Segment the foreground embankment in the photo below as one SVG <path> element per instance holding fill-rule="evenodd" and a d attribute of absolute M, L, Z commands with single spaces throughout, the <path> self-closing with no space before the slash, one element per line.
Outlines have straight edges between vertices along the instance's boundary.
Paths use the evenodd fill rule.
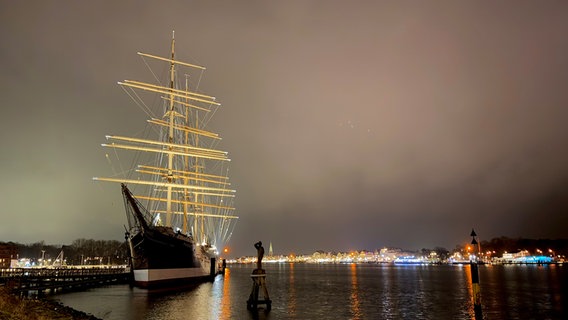
<path fill-rule="evenodd" d="M 0 287 L 0 320 L 25 320 L 49 320 L 53 319 L 64 320 L 68 319 L 89 320 L 97 320 L 98 318 L 80 311 L 75 310 L 56 302 L 47 300 L 21 297 L 10 293 L 6 288 Z"/>

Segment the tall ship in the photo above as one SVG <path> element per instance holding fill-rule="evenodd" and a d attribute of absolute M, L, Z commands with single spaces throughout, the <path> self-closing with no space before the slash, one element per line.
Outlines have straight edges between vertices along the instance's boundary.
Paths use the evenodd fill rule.
<path fill-rule="evenodd" d="M 208 124 L 221 105 L 215 97 L 200 92 L 199 86 L 206 67 L 177 60 L 175 49 L 175 40 L 172 33 L 171 55 L 167 57 L 137 52 L 149 70 L 150 82 L 127 80 L 118 83 L 147 116 L 146 124 L 141 123 L 137 134 L 130 136 L 108 135 L 104 147 L 112 150 L 106 154 L 107 159 L 113 166 L 113 175 L 92 179 L 120 184 L 127 217 L 126 237 L 130 250 L 130 260 L 135 285 L 141 287 L 169 286 L 210 280 L 217 274 L 219 266 L 219 252 L 229 240 L 238 217 L 234 215 L 233 203 L 235 195 L 228 178 L 228 153 L 217 148 L 222 137 L 208 129 Z M 120 162 L 132 164 L 116 173 L 111 156 Z M 160 79 L 154 69 L 157 64 L 165 79 Z"/>

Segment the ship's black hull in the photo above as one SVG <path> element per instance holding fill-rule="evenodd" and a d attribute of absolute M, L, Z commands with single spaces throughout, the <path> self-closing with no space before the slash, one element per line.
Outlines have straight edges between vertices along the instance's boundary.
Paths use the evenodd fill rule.
<path fill-rule="evenodd" d="M 172 232 L 170 228 L 156 227 L 136 233 L 128 239 L 131 253 L 134 283 L 137 286 L 145 288 L 152 287 L 177 286 L 189 283 L 209 281 L 216 275 L 215 258 L 208 255 L 198 247 L 196 252 L 192 239 L 182 234 Z"/>
<path fill-rule="evenodd" d="M 172 232 L 167 233 L 168 229 L 164 228 L 156 229 L 153 228 L 136 234 L 130 239 L 132 251 L 133 265 L 134 269 L 156 269 L 179 268 L 187 268 L 200 267 L 199 262 L 195 257 L 195 252 L 193 243 L 190 238 L 180 234 L 177 235 Z"/>
<path fill-rule="evenodd" d="M 124 183 L 122 189 L 125 201 L 126 212 L 132 234 L 128 232 L 126 238 L 129 245 L 134 284 L 140 287 L 148 287 L 178 285 L 190 282 L 202 282 L 212 279 L 216 274 L 216 268 L 215 257 L 208 252 L 203 246 L 196 246 L 192 238 L 179 232 L 174 232 L 171 227 L 151 226 L 148 219 L 141 210 L 145 210 L 141 205 L 132 195 Z"/>

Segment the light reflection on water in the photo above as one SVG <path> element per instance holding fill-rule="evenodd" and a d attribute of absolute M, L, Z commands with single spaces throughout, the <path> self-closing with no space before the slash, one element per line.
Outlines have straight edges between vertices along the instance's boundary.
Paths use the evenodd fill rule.
<path fill-rule="evenodd" d="M 206 283 L 181 291 L 151 291 L 119 285 L 73 293 L 62 294 L 52 297 L 67 305 L 104 319 L 305 319 L 474 319 L 469 266 L 407 266 L 385 265 L 355 265 L 266 264 L 267 286 L 272 302 L 272 310 L 268 312 L 262 308 L 256 312 L 248 311 L 245 306 L 252 287 L 250 275 L 254 266 L 248 265 L 230 265 L 224 277 L 219 275 L 213 283 Z M 557 266 L 479 266 L 483 311 L 486 319 L 568 319 L 567 267 Z"/>
<path fill-rule="evenodd" d="M 294 264 L 290 264 L 289 272 L 289 276 L 288 299 L 288 304 L 287 313 L 289 317 L 294 318 L 296 317 L 296 293 L 294 279 Z"/>
<path fill-rule="evenodd" d="M 227 319 L 231 319 L 231 309 L 230 292 L 231 276 L 231 272 L 230 268 L 226 268 L 225 271 L 224 278 L 222 284 L 221 310 L 220 318 Z M 216 282 L 217 284 L 222 283 L 220 281 Z"/>
<path fill-rule="evenodd" d="M 357 265 L 355 264 L 350 264 L 351 276 L 351 311 L 352 319 L 360 319 L 361 315 L 358 289 L 357 280 Z"/>

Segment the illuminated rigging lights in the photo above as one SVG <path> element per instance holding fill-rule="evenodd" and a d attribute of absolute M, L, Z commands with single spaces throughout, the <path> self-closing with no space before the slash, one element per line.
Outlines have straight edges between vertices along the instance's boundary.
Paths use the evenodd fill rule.
<path fill-rule="evenodd" d="M 237 216 L 228 214 L 236 209 L 231 204 L 237 190 L 230 189 L 229 177 L 220 173 L 227 169 L 221 164 L 230 162 L 227 152 L 210 147 L 222 138 L 216 133 L 206 130 L 205 126 L 217 107 L 221 106 L 214 96 L 188 90 L 186 76 L 186 89 L 181 89 L 175 86 L 176 66 L 188 67 L 203 72 L 204 67 L 179 61 L 174 59 L 172 42 L 172 59 L 139 52 L 140 56 L 170 63 L 170 82 L 168 86 L 133 80 L 126 80 L 117 83 L 124 88 L 129 88 L 131 92 L 142 91 L 159 95 L 159 101 L 164 101 L 162 119 L 151 116 L 146 120 L 153 134 L 161 132 L 156 139 L 130 137 L 117 135 L 106 136 L 109 143 L 102 144 L 103 147 L 136 153 L 135 159 L 139 164 L 128 174 L 136 174 L 134 178 L 110 177 L 94 177 L 93 180 L 139 185 L 143 190 L 132 196 L 137 199 L 147 201 L 149 210 L 155 217 L 154 221 L 161 221 L 160 215 L 166 214 L 166 225 L 176 229 L 170 217 L 183 216 L 183 231 L 189 227 L 187 220 L 189 216 L 195 220 L 191 229 L 198 240 L 218 236 L 225 239 L 213 239 L 213 244 L 224 245 L 218 241 L 227 241 L 234 223 L 224 223 L 233 220 L 238 220 Z M 137 103 L 143 103 L 146 107 L 145 101 L 136 94 L 130 96 Z M 143 160 L 143 154 L 153 157 L 157 161 Z M 205 226 L 215 227 L 210 231 L 206 231 Z M 214 226 L 216 220 L 222 221 Z M 227 202 L 222 199 L 232 199 Z M 156 161 L 155 165 L 148 164 Z M 199 234 L 208 232 L 212 234 Z"/>

